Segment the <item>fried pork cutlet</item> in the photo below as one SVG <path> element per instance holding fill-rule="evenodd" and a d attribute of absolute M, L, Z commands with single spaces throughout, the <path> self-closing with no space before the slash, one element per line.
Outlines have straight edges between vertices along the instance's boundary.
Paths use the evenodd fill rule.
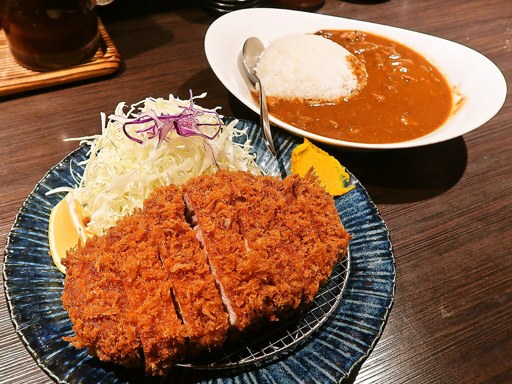
<path fill-rule="evenodd" d="M 195 212 L 209 256 L 210 263 L 223 292 L 226 305 L 230 310 L 230 323 L 241 332 L 260 319 L 277 319 L 279 314 L 299 306 L 302 292 L 302 261 L 297 258 L 294 250 L 290 248 L 288 238 L 294 234 L 282 226 L 279 219 L 286 212 L 287 206 L 282 182 L 273 177 L 259 177 L 243 172 L 218 171 L 215 176 L 209 175 L 197 177 L 186 184 L 184 188 L 188 203 Z"/>
<path fill-rule="evenodd" d="M 287 219 L 282 222 L 295 235 L 296 251 L 303 260 L 303 282 L 304 290 L 302 299 L 304 304 L 310 304 L 320 287 L 325 284 L 335 265 L 346 252 L 350 237 L 340 222 L 338 213 L 331 197 L 324 189 L 320 187 L 315 177 L 310 174 L 303 178 L 296 175 L 292 175 L 283 180 L 283 184 L 287 191 L 286 195 L 289 199 Z"/>
<path fill-rule="evenodd" d="M 119 260 L 111 253 L 98 253 L 96 249 L 108 249 L 113 238 L 106 237 L 96 237 L 87 242 L 82 248 L 69 251 L 65 260 L 67 271 L 64 292 L 62 298 L 65 308 L 68 312 L 76 336 L 63 338 L 69 341 L 77 348 L 87 348 L 90 354 L 97 356 L 102 360 L 129 366 L 134 365 L 139 365 L 141 358 L 140 350 L 141 346 L 136 323 L 128 316 L 130 308 L 123 282 L 119 274 Z"/>
<path fill-rule="evenodd" d="M 133 215 L 126 217 L 108 231 L 106 235 L 89 240 L 83 248 L 69 251 L 64 263 L 71 268 L 66 278 L 63 300 L 64 306 L 70 314 L 76 336 L 69 340 L 77 347 L 88 347 L 90 352 L 105 361 L 110 361 L 130 366 L 139 365 L 142 356 L 147 374 L 163 374 L 184 354 L 184 333 L 181 322 L 177 316 L 172 298 L 170 281 L 159 259 L 157 238 L 146 228 L 141 211 L 137 211 Z M 103 310 L 98 310 L 97 305 L 106 300 Z M 86 295 L 86 300 L 81 300 L 80 295 Z M 97 339 L 92 338 L 96 333 L 100 334 Z"/>
<path fill-rule="evenodd" d="M 191 352 L 204 350 L 219 346 L 225 342 L 228 331 L 228 317 L 224 309 L 221 298 L 214 279 L 210 271 L 205 252 L 197 238 L 197 234 L 185 219 L 185 204 L 180 190 L 175 186 L 170 186 L 154 191 L 144 204 L 144 221 L 147 226 L 159 231 L 159 254 L 170 279 L 173 292 L 180 315 L 186 328 Z"/>
<path fill-rule="evenodd" d="M 209 175 L 204 177 L 200 176 L 188 182 L 184 189 L 186 204 L 197 220 L 199 229 L 199 235 L 207 252 L 211 270 L 218 284 L 224 304 L 228 312 L 230 324 L 242 329 L 254 315 L 244 292 L 254 292 L 252 285 L 257 285 L 257 280 L 247 282 L 245 270 L 250 262 L 247 257 L 246 246 L 236 216 L 236 211 L 232 204 L 235 199 L 229 184 L 223 183 L 216 183 L 214 177 Z M 255 293 L 250 298 L 260 301 L 261 297 Z"/>
<path fill-rule="evenodd" d="M 116 243 L 110 246 L 110 250 L 115 252 L 115 257 L 123 261 L 118 272 L 122 278 L 130 306 L 127 314 L 137 325 L 137 329 L 141 342 L 146 372 L 152 375 L 162 375 L 173 366 L 175 361 L 183 357 L 185 350 L 185 333 L 181 322 L 177 315 L 171 292 L 171 282 L 159 258 L 159 243 L 162 239 L 150 231 L 145 222 L 144 216 L 140 210 L 136 213 L 121 220 L 119 224 L 112 228 L 110 235 L 117 239 Z M 101 252 L 107 251 L 103 248 Z"/>
<path fill-rule="evenodd" d="M 100 359 L 126 365 L 144 364 L 148 374 L 163 375 L 184 356 L 211 349 L 224 343 L 232 329 L 237 332 L 247 331 L 261 320 L 278 320 L 310 304 L 321 286 L 325 283 L 335 264 L 347 250 L 349 238 L 340 221 L 332 199 L 311 175 L 305 177 L 291 176 L 283 181 L 273 177 L 251 175 L 244 172 L 219 171 L 215 174 L 201 176 L 191 180 L 182 187 L 170 186 L 157 189 L 144 203 L 144 207 L 120 221 L 104 235 L 88 240 L 84 246 L 73 249 L 64 260 L 67 270 L 63 301 L 72 321 L 75 336 L 66 338 L 78 348 L 86 348 Z"/>

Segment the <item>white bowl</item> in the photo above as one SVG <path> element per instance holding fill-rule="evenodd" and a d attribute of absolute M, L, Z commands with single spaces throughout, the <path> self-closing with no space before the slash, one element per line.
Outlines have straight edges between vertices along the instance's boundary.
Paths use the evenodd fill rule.
<path fill-rule="evenodd" d="M 460 108 L 456 109 L 443 125 L 431 133 L 413 140 L 386 144 L 368 144 L 333 139 L 313 134 L 288 124 L 270 115 L 270 122 L 294 134 L 336 146 L 371 149 L 385 149 L 415 147 L 441 142 L 463 135 L 481 126 L 493 117 L 500 109 L 505 101 L 507 88 L 505 80 L 501 72 L 494 63 L 481 54 L 460 44 L 433 36 L 394 27 L 337 17 L 305 12 L 278 9 L 252 8 L 229 13 L 219 18 L 210 25 L 205 37 L 205 50 L 208 61 L 215 74 L 228 90 L 243 103 L 258 114 L 259 106 L 251 96 L 249 87 L 240 64 L 240 56 L 243 44 L 248 37 L 256 36 L 267 46 L 278 37 L 298 33 L 313 33 L 321 29 L 360 30 L 380 35 L 397 41 L 419 52 L 438 68 L 454 89 L 465 98 Z"/>

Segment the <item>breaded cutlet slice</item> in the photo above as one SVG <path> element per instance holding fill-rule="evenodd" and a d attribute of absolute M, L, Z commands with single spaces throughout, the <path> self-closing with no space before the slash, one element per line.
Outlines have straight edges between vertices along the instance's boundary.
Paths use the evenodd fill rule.
<path fill-rule="evenodd" d="M 200 176 L 189 181 L 184 187 L 186 200 L 195 213 L 207 252 L 211 268 L 221 290 L 223 300 L 230 316 L 230 324 L 238 330 L 243 331 L 263 318 L 275 320 L 279 317 L 280 313 L 297 307 L 301 301 L 302 293 L 302 262 L 293 252 L 287 239 L 290 233 L 283 231 L 277 218 L 280 213 L 285 210 L 287 201 L 284 197 L 282 184 L 277 178 L 256 176 L 243 172 L 235 172 L 220 170 L 214 174 Z"/>
<path fill-rule="evenodd" d="M 303 262 L 294 249 L 295 244 L 289 240 L 294 236 L 289 229 L 282 225 L 282 221 L 287 219 L 286 214 L 288 202 L 286 198 L 286 191 L 281 180 L 276 177 L 266 176 L 255 176 L 242 172 L 218 172 L 215 177 L 219 179 L 219 183 L 227 183 L 235 190 L 238 197 L 234 203 L 237 218 L 246 246 L 249 259 L 257 262 L 261 283 L 258 291 L 262 298 L 261 310 L 264 317 L 270 320 L 277 320 L 291 310 L 296 309 L 301 302 L 303 287 Z"/>
<path fill-rule="evenodd" d="M 201 247 L 196 231 L 192 229 L 185 216 L 185 205 L 182 192 L 178 187 L 173 185 L 156 189 L 144 203 L 144 220 L 146 224 L 159 231 L 159 252 L 160 258 L 169 276 L 175 300 L 178 310 L 186 328 L 189 341 L 189 352 L 193 353 L 222 345 L 226 339 L 229 327 L 227 314 L 224 309 L 222 301 L 213 276 L 210 271 L 205 251 Z"/>
<path fill-rule="evenodd" d="M 284 179 L 283 183 L 288 192 L 290 201 L 288 205 L 286 225 L 297 236 L 297 240 L 300 245 L 297 249 L 297 253 L 303 258 L 304 264 L 303 274 L 304 284 L 303 302 L 307 305 L 311 302 L 321 286 L 325 284 L 332 271 L 334 266 L 343 256 L 347 252 L 350 236 L 343 226 L 341 222 L 332 197 L 320 185 L 316 177 L 310 174 L 303 178 L 296 175 L 291 175 Z"/>
<path fill-rule="evenodd" d="M 245 329 L 254 317 L 254 303 L 260 303 L 261 299 L 258 294 L 254 292 L 257 284 L 255 279 L 249 280 L 248 259 L 244 239 L 236 219 L 236 210 L 232 203 L 236 198 L 229 185 L 220 183 L 213 175 L 203 175 L 188 181 L 183 187 L 185 201 L 190 210 L 194 213 L 198 222 L 198 229 L 201 240 L 203 241 L 211 271 L 216 280 L 225 307 L 228 313 L 230 324 L 240 330 Z"/>
<path fill-rule="evenodd" d="M 92 354 L 96 355 L 102 360 L 129 366 L 139 365 L 143 360 L 147 374 L 160 375 L 165 373 L 183 356 L 185 345 L 185 330 L 175 311 L 168 274 L 164 269 L 159 259 L 157 243 L 160 239 L 145 225 L 143 214 L 139 210 L 121 220 L 103 235 L 88 240 L 84 246 L 69 252 L 65 260 L 67 271 L 63 297 L 64 304 L 69 313 L 76 336 L 69 339 L 77 348 L 87 347 Z"/>
<path fill-rule="evenodd" d="M 112 252 L 101 252 L 108 248 L 113 239 L 105 237 L 93 237 L 83 247 L 70 250 L 63 261 L 67 271 L 62 299 L 64 308 L 68 311 L 75 335 L 63 338 L 70 342 L 77 348 L 87 348 L 90 354 L 96 356 L 101 360 L 108 361 L 127 366 L 139 366 L 141 361 L 141 345 L 136 322 L 126 315 L 129 311 L 129 305 L 124 283 L 119 273 L 119 263 Z"/>
<path fill-rule="evenodd" d="M 171 284 L 168 274 L 163 267 L 159 257 L 159 244 L 164 240 L 160 232 L 148 226 L 143 213 L 137 209 L 133 214 L 122 219 L 108 231 L 106 235 L 118 239 L 109 249 L 120 262 L 118 273 L 123 280 L 129 304 L 128 318 L 137 325 L 137 330 L 144 354 L 144 364 L 146 373 L 150 375 L 162 375 L 166 373 L 184 356 L 186 331 L 181 321 L 177 315 L 171 292 Z"/>

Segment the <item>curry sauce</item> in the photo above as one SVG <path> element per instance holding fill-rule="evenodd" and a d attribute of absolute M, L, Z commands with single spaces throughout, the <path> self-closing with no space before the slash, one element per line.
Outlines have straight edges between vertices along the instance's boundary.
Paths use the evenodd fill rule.
<path fill-rule="evenodd" d="M 317 103 L 301 99 L 286 100 L 270 97 L 268 99 L 270 113 L 287 123 L 315 134 L 339 140 L 367 143 L 389 143 L 411 140 L 427 134 L 438 128 L 450 115 L 452 107 L 452 92 L 445 78 L 433 65 L 422 56 L 406 46 L 383 37 L 364 32 L 352 31 L 324 30 L 316 33 L 341 45 L 365 64 L 367 75 L 366 83 L 362 90 L 347 98 L 342 98 L 334 102 Z"/>

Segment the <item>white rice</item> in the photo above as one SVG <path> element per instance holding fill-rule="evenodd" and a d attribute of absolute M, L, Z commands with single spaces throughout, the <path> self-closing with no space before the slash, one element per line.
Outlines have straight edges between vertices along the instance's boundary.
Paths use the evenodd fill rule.
<path fill-rule="evenodd" d="M 256 69 L 257 74 L 261 81 L 267 95 L 283 99 L 297 98 L 330 101 L 351 95 L 358 87 L 358 80 L 353 67 L 353 63 L 358 60 L 348 51 L 338 44 L 321 36 L 310 34 L 300 34 L 287 36 L 277 39 L 268 46 L 262 55 Z"/>

